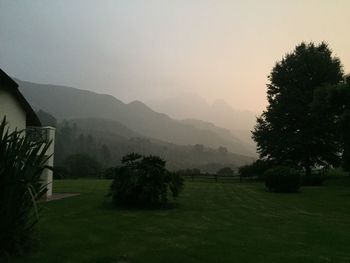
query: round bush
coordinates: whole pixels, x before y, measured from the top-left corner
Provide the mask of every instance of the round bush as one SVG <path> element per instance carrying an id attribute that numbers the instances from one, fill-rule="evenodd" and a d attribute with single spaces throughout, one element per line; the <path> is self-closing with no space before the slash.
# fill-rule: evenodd
<path id="1" fill-rule="evenodd" d="M 300 176 L 300 174 L 295 170 L 289 167 L 282 166 L 278 166 L 269 169 L 264 173 L 265 183 L 266 186 L 270 191 L 275 192 L 284 192 L 288 193 L 292 192 L 296 192 L 299 190 L 301 181 Z"/>
<path id="2" fill-rule="evenodd" d="M 303 176 L 301 177 L 302 185 L 305 186 L 319 186 L 323 185 L 324 177 L 322 175 L 318 174 L 314 174 L 307 176 Z"/>
<path id="3" fill-rule="evenodd" d="M 166 162 L 157 156 L 144 156 L 137 154 L 130 154 L 123 157 L 122 162 L 122 166 L 116 168 L 111 187 L 110 195 L 112 196 L 113 203 L 117 206 L 132 206 L 145 207 L 163 205 L 168 202 L 168 192 L 170 191 L 173 197 L 176 198 L 179 194 L 183 185 L 183 180 L 178 174 L 170 172 L 165 168 Z"/>

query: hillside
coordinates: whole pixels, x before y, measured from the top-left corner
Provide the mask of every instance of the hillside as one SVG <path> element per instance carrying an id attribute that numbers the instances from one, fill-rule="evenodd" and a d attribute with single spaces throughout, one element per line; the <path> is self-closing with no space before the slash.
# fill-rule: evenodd
<path id="1" fill-rule="evenodd" d="M 60 166 L 69 155 L 77 153 L 85 153 L 95 157 L 106 167 L 118 165 L 122 156 L 131 152 L 136 152 L 148 155 L 157 155 L 167 160 L 167 167 L 172 170 L 176 170 L 190 168 L 199 168 L 205 172 L 215 172 L 220 168 L 227 166 L 235 168 L 253 161 L 253 158 L 228 152 L 221 152 L 216 149 L 205 147 L 202 148 L 189 145 L 178 145 L 151 138 L 144 137 L 130 130 L 123 125 L 115 121 L 95 118 L 89 118 L 87 119 L 74 119 L 59 123 L 56 135 L 56 153 L 55 157 L 56 165 Z M 103 157 L 102 149 L 108 152 L 108 158 Z"/>
<path id="2" fill-rule="evenodd" d="M 195 125 L 173 119 L 165 114 L 159 113 L 154 111 L 142 102 L 136 101 L 126 104 L 112 96 L 108 95 L 99 94 L 92 92 L 69 87 L 33 83 L 17 80 L 21 91 L 32 105 L 36 109 L 41 109 L 52 114 L 60 121 L 67 119 L 78 119 L 94 118 L 117 121 L 132 131 L 143 136 L 153 138 L 171 143 L 182 145 L 187 145 L 202 144 L 209 147 L 216 148 L 223 146 L 233 153 L 252 156 L 255 154 L 247 148 L 238 138 L 235 138 L 231 135 L 223 134 L 222 130 L 214 126 L 209 129 L 204 129 L 200 128 Z"/>
<path id="3" fill-rule="evenodd" d="M 198 95 L 190 93 L 184 93 L 177 96 L 166 98 L 167 99 L 150 100 L 146 102 L 148 105 L 157 111 L 163 112 L 176 119 L 186 119 L 190 118 L 208 121 L 225 128 L 232 130 L 251 130 L 255 123 L 255 113 L 247 110 L 239 110 L 232 107 L 225 100 L 217 100 L 212 103 L 208 103 L 205 99 Z"/>
<path id="4" fill-rule="evenodd" d="M 205 99 L 195 94 L 189 93 L 184 93 L 177 96 L 171 97 L 164 99 L 153 100 L 147 101 L 147 104 L 157 111 L 163 112 L 176 119 L 189 119 L 202 120 L 224 128 L 228 129 L 234 137 L 244 143 L 245 145 L 250 151 L 255 153 L 256 146 L 251 137 L 251 133 L 256 121 L 256 113 L 249 111 L 244 111 L 236 109 L 223 100 L 217 100 L 212 103 L 208 103 Z"/>

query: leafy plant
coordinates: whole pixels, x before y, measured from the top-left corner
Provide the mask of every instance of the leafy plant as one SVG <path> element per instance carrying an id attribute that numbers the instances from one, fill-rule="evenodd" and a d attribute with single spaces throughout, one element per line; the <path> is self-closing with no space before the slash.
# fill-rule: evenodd
<path id="1" fill-rule="evenodd" d="M 171 192 L 173 197 L 176 198 L 182 190 L 183 184 L 183 179 L 178 174 L 170 172 L 165 168 L 166 161 L 157 156 L 143 156 L 136 153 L 132 153 L 122 157 L 122 166 L 115 169 L 115 173 L 110 192 L 114 204 L 120 206 L 150 206 L 166 204 L 168 201 L 168 189 Z"/>
<path id="2" fill-rule="evenodd" d="M 45 164 L 50 156 L 44 156 L 49 146 L 50 145 L 42 142 L 36 142 L 25 136 L 24 131 L 19 131 L 9 132 L 5 117 L 0 124 L 0 257 L 17 254 L 22 254 L 29 251 L 33 243 L 34 232 L 39 213 L 37 205 L 37 201 L 41 198 L 46 191 L 46 185 L 43 185 L 40 178 L 42 173 L 45 168 Z"/>
<path id="3" fill-rule="evenodd" d="M 276 192 L 296 192 L 299 190 L 301 181 L 300 178 L 300 174 L 295 170 L 289 167 L 283 166 L 277 166 L 267 170 L 264 174 L 265 184 L 267 188 L 271 191 Z"/>

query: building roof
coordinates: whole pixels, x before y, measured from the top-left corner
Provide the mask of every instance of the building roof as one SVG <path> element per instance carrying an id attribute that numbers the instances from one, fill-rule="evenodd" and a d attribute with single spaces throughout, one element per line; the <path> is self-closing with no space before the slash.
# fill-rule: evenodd
<path id="1" fill-rule="evenodd" d="M 25 98 L 19 90 L 18 88 L 18 84 L 10 77 L 0 68 L 0 88 L 5 89 L 7 89 L 18 101 L 26 113 L 26 125 L 29 126 L 41 126 L 41 123 L 38 117 L 33 109 Z"/>

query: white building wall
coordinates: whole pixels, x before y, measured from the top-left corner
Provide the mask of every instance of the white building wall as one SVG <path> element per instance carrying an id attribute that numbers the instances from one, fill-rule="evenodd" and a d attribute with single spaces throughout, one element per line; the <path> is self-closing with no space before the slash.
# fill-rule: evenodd
<path id="1" fill-rule="evenodd" d="M 6 114 L 6 118 L 9 125 L 9 131 L 14 131 L 17 127 L 17 130 L 22 130 L 26 128 L 26 114 L 25 112 L 19 103 L 16 99 L 12 94 L 5 90 L 0 89 L 0 118 L 1 122 L 2 120 Z"/>
<path id="2" fill-rule="evenodd" d="M 26 112 L 22 108 L 20 104 L 12 94 L 5 90 L 0 89 L 0 122 L 6 115 L 6 119 L 8 123 L 10 132 L 15 130 L 17 127 L 17 131 L 26 129 Z M 43 129 L 44 131 L 46 142 L 51 141 L 51 144 L 46 154 L 47 156 L 51 156 L 48 160 L 46 165 L 53 167 L 54 155 L 55 133 L 55 128 L 49 127 L 41 127 L 38 129 Z M 47 188 L 46 194 L 44 198 L 50 199 L 52 195 L 53 179 L 53 174 L 51 169 L 45 169 L 41 177 L 43 183 Z"/>

